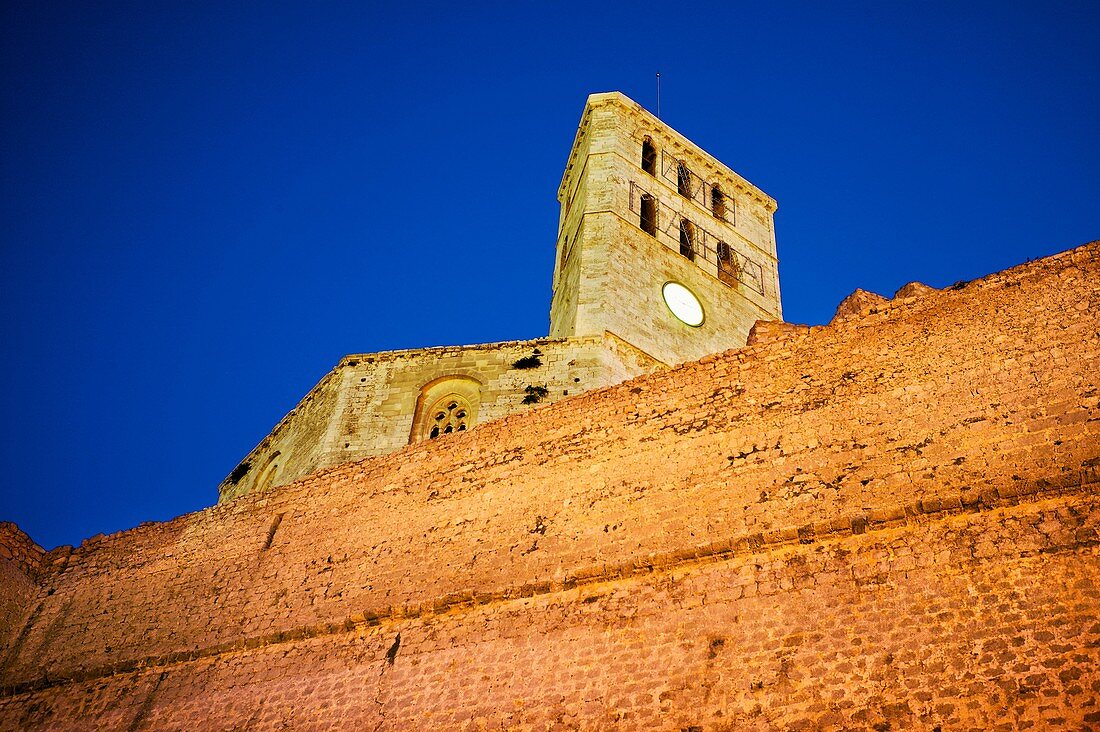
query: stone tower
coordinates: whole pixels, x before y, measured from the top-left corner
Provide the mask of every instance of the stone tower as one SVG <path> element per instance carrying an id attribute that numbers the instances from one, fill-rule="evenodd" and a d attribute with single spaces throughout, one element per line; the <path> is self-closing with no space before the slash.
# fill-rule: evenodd
<path id="1" fill-rule="evenodd" d="M 773 221 L 776 202 L 619 92 L 590 95 L 586 104 L 558 193 L 561 208 L 548 339 L 347 355 L 219 484 L 220 501 L 292 482 L 320 469 L 389 453 L 412 443 L 443 438 L 516 413 L 744 344 L 756 320 L 781 320 Z"/>
<path id="2" fill-rule="evenodd" d="M 611 333 L 665 364 L 675 364 L 743 345 L 755 321 L 782 319 L 773 220 L 777 202 L 621 93 L 613 92 L 589 96 L 557 195 L 561 207 L 550 319 L 550 337 L 563 338 Z"/>

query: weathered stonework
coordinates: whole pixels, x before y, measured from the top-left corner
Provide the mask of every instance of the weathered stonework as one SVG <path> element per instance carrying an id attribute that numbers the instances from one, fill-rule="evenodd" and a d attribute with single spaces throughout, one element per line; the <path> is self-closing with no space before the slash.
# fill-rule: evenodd
<path id="1" fill-rule="evenodd" d="M 593 337 L 506 342 L 474 346 L 443 347 L 346 356 L 246 458 L 247 468 L 231 475 L 219 486 L 220 500 L 228 500 L 255 490 L 281 485 L 317 470 L 376 455 L 389 453 L 428 436 L 425 412 L 436 398 L 454 392 L 454 388 L 434 389 L 465 380 L 469 387 L 455 387 L 476 404 L 470 424 L 484 423 L 529 408 L 536 403 L 552 403 L 587 390 L 615 384 L 633 376 L 664 368 L 663 364 L 609 334 Z"/>
<path id="2" fill-rule="evenodd" d="M 1089 729 L 1100 725 L 1100 242 L 940 291 L 912 282 L 891 300 L 857 290 L 827 327 L 781 323 L 771 216 L 775 203 L 618 94 L 590 98 L 560 191 L 562 218 L 549 339 L 347 356 L 222 484 L 221 503 L 205 510 L 45 553 L 12 524 L 0 524 L 0 730 L 370 729 L 375 730 L 942 730 Z M 677 321 L 654 294 L 670 278 L 694 290 L 709 317 L 697 329 Z M 678 216 L 728 247 L 686 252 L 658 224 Z M 644 217 L 631 199 L 645 183 L 651 207 Z"/>
<path id="3" fill-rule="evenodd" d="M 894 730 L 1087 729 L 1100 723 L 1100 491 L 1100 242 L 966 284 L 885 302 L 826 327 L 773 329 L 774 338 L 480 425 L 477 429 L 312 474 L 277 490 L 257 491 L 204 511 L 59 549 L 34 561 L 36 592 L 20 601 L 19 622 L 4 630 L 0 729 L 358 729 Z"/>
<path id="4" fill-rule="evenodd" d="M 611 332 L 663 362 L 674 364 L 743 345 L 755 320 L 780 320 L 781 310 L 773 221 L 775 201 L 623 95 L 613 92 L 589 97 L 558 194 L 561 206 L 550 335 L 560 337 Z M 693 328 L 671 318 L 661 296 L 661 286 L 669 280 L 684 283 L 698 296 L 708 317 L 700 328 Z M 641 200 L 652 196 L 656 213 L 653 234 L 643 231 Z M 680 223 L 691 229 L 692 259 L 681 255 Z M 651 171 L 646 171 L 643 151 L 649 142 L 653 151 Z M 719 269 L 719 249 L 728 254 L 729 273 Z M 716 208 L 713 199 L 715 189 L 721 192 L 722 204 Z"/>
<path id="5" fill-rule="evenodd" d="M 38 593 L 37 579 L 43 563 L 45 552 L 14 524 L 0 521 L 0 642 L 9 647 L 15 640 L 13 634 L 24 624 L 26 607 Z"/>
<path id="6" fill-rule="evenodd" d="M 885 298 L 877 294 L 861 289 L 857 289 L 839 304 L 834 314 L 833 321 L 855 315 L 864 316 L 872 313 L 879 307 L 888 302 Z"/>

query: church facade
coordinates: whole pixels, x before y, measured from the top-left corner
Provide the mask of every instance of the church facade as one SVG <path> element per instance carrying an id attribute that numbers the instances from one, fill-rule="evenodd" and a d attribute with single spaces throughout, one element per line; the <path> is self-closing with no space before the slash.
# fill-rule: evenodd
<path id="1" fill-rule="evenodd" d="M 219 500 L 225 501 L 255 490 L 286 484 L 319 469 L 392 452 L 408 444 L 438 438 L 530 408 L 745 344 L 755 321 L 782 319 L 774 227 L 776 201 L 624 95 L 613 91 L 588 97 L 557 194 L 560 210 L 548 338 L 536 340 L 350 355 L 343 358 L 219 485 Z"/>

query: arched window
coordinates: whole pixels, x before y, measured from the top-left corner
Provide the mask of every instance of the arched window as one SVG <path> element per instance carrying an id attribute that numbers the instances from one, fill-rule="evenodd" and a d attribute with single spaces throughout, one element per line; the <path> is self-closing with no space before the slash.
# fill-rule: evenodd
<path id="1" fill-rule="evenodd" d="M 643 231 L 655 236 L 657 231 L 657 202 L 655 197 L 649 194 L 642 194 L 640 201 L 641 205 L 640 218 L 640 226 Z"/>
<path id="2" fill-rule="evenodd" d="M 443 434 L 465 431 L 468 427 L 471 410 L 469 405 L 464 398 L 456 394 L 451 394 L 437 401 L 429 410 L 430 418 L 429 439 L 433 439 Z"/>
<path id="3" fill-rule="evenodd" d="M 677 163 L 677 189 L 679 194 L 688 198 L 692 198 L 691 183 L 691 173 L 684 163 L 681 161 Z"/>
<path id="4" fill-rule="evenodd" d="M 687 219 L 681 218 L 680 225 L 680 254 L 693 262 L 696 254 L 694 244 L 695 234 L 693 225 Z"/>
<path id="5" fill-rule="evenodd" d="M 650 137 L 647 136 L 643 141 L 642 150 L 642 158 L 641 165 L 643 170 L 651 175 L 656 175 L 657 157 L 657 151 Z"/>
<path id="6" fill-rule="evenodd" d="M 718 242 L 717 247 L 718 271 L 719 279 L 723 282 L 730 285 L 736 285 L 739 278 L 740 270 L 740 265 L 736 256 L 731 247 L 724 242 Z"/>
<path id="7" fill-rule="evenodd" d="M 719 185 L 714 185 L 711 190 L 711 206 L 713 214 L 717 219 L 726 220 L 726 198 Z"/>
<path id="8" fill-rule="evenodd" d="M 441 377 L 430 382 L 423 387 L 417 400 L 409 442 L 411 443 L 438 438 L 445 435 L 468 430 L 476 424 L 480 402 L 480 383 L 470 377 L 454 375 Z"/>

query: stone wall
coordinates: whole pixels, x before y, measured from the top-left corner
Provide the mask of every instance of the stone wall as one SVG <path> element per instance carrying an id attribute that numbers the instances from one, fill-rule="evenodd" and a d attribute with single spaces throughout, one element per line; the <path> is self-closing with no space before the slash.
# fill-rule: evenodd
<path id="1" fill-rule="evenodd" d="M 14 632 L 23 626 L 39 589 L 36 580 L 44 560 L 44 551 L 13 523 L 0 521 L 0 643 L 9 645 L 15 642 Z"/>
<path id="2" fill-rule="evenodd" d="M 365 728 L 385 729 L 963 729 L 1082 728 L 1100 719 L 1098 544 L 1100 461 L 1100 243 L 952 288 L 863 307 L 827 327 L 773 329 L 758 344 L 503 418 L 474 430 L 328 470 L 191 515 L 87 542 L 43 569 L 35 614 L 5 649 L 0 728 Z"/>
<path id="3" fill-rule="evenodd" d="M 227 500 L 261 487 L 278 486 L 310 473 L 320 467 L 324 456 L 324 437 L 328 432 L 343 384 L 339 369 L 326 374 L 275 427 L 231 472 L 218 487 L 219 500 Z"/>
<path id="4" fill-rule="evenodd" d="M 486 423 L 505 415 L 530 409 L 530 403 L 552 403 L 586 390 L 618 383 L 627 378 L 659 369 L 664 365 L 609 334 L 581 338 L 517 341 L 471 346 L 441 347 L 345 356 L 241 463 L 219 487 L 220 500 L 229 500 L 263 487 L 284 485 L 316 470 L 394 451 L 410 443 L 419 397 L 426 387 L 445 377 L 470 379 L 480 397 L 476 423 Z M 545 394 L 528 392 L 528 387 L 545 390 Z"/>
<path id="5" fill-rule="evenodd" d="M 608 729 L 729 731 L 749 729 L 818 730 L 899 730 L 1087 729 L 1100 718 L 1095 652 L 1097 642 L 1097 501 L 1094 495 L 1042 501 L 944 517 L 912 515 L 904 526 L 872 525 L 866 533 L 842 535 L 810 545 L 778 543 L 716 562 L 707 557 L 566 588 L 321 628 L 215 654 L 166 659 L 164 663 L 21 693 L 0 706 L 0 723 L 11 729 L 330 729 Z"/>

